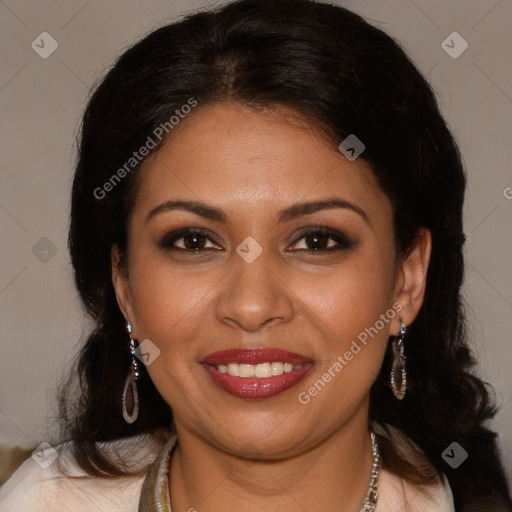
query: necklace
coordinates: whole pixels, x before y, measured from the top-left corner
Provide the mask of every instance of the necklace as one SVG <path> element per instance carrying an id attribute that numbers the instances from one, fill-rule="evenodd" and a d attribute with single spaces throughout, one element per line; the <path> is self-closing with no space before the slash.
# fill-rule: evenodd
<path id="1" fill-rule="evenodd" d="M 138 511 L 141 512 L 171 512 L 169 492 L 169 475 L 171 458 L 177 442 L 177 436 L 172 436 L 151 465 L 142 487 Z M 377 486 L 380 466 L 380 457 L 375 432 L 370 430 L 373 460 L 371 481 L 363 503 L 359 509 L 359 512 L 374 512 L 376 507 L 379 494 Z"/>
<path id="2" fill-rule="evenodd" d="M 372 450 L 372 455 L 373 459 L 372 470 L 372 475 L 369 487 L 365 497 L 364 501 L 359 510 L 359 512 L 374 512 L 376 507 L 377 501 L 379 496 L 378 489 L 378 479 L 380 467 L 380 456 L 376 440 L 376 436 L 373 430 L 370 431 Z"/>

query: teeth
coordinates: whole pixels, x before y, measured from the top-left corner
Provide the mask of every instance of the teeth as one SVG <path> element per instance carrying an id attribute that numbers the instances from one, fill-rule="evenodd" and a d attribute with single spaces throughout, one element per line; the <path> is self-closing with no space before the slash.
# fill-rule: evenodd
<path id="1" fill-rule="evenodd" d="M 267 378 L 273 376 L 278 376 L 284 373 L 289 373 L 295 370 L 300 370 L 303 366 L 302 364 L 298 365 L 294 365 L 290 363 L 285 363 L 276 361 L 278 362 L 267 362 L 254 365 L 248 364 L 243 364 L 231 363 L 227 365 L 218 365 L 217 368 L 220 373 L 226 373 L 232 376 L 237 376 L 245 378 Z"/>
<path id="2" fill-rule="evenodd" d="M 268 363 L 262 363 L 255 366 L 255 376 L 259 378 L 262 377 L 269 377 L 271 376 L 271 372 L 270 363 L 266 362 Z"/>
<path id="3" fill-rule="evenodd" d="M 254 365 L 246 364 L 239 364 L 238 376 L 241 377 L 254 377 L 255 375 L 255 367 Z"/>
<path id="4" fill-rule="evenodd" d="M 280 374 L 284 373 L 284 364 L 281 362 L 272 362 L 271 365 L 271 375 L 273 376 L 278 375 L 282 375 Z"/>
<path id="5" fill-rule="evenodd" d="M 235 376 L 239 376 L 239 365 L 235 363 L 231 363 L 227 365 L 227 373 L 230 375 Z"/>

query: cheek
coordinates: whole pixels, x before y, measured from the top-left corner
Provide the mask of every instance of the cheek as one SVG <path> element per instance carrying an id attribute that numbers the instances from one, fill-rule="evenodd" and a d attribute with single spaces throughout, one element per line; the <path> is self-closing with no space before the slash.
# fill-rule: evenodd
<path id="1" fill-rule="evenodd" d="M 342 263 L 337 262 L 330 267 L 319 268 L 313 273 L 310 268 L 288 266 L 278 270 L 285 285 L 279 292 L 287 295 L 287 300 L 296 303 L 298 313 L 311 318 L 333 343 L 355 337 L 366 328 L 372 326 L 381 314 L 389 308 L 392 289 L 392 261 L 377 252 L 376 248 L 367 246 L 348 256 Z M 168 262 L 161 254 L 147 250 L 134 255 L 131 276 L 133 306 L 139 329 L 144 336 L 161 343 L 191 336 L 194 329 L 212 320 L 212 310 L 215 306 L 215 298 L 220 286 L 226 292 L 222 280 L 229 269 L 195 263 L 177 266 Z"/>
<path id="2" fill-rule="evenodd" d="M 398 313 L 392 307 L 392 284 L 393 280 L 392 261 L 373 257 L 366 257 L 362 254 L 326 278 L 303 282 L 304 289 L 308 288 L 308 293 L 302 293 L 306 307 L 305 312 L 311 316 L 310 320 L 321 333 L 321 337 L 324 341 L 320 351 L 321 356 L 318 363 L 315 388 L 303 390 L 311 396 L 323 395 L 317 403 L 332 402 L 341 409 L 351 408 L 358 402 L 371 386 L 379 371 L 388 341 L 391 321 Z M 329 383 L 330 392 L 320 393 L 325 383 Z"/>
<path id="3" fill-rule="evenodd" d="M 390 261 L 361 252 L 356 256 L 349 258 L 343 265 L 339 265 L 326 275 L 303 276 L 295 288 L 302 291 L 297 293 L 310 311 L 314 312 L 330 334 L 344 340 L 354 337 L 365 328 L 373 325 L 380 315 L 390 308 L 393 295 L 393 285 L 392 266 Z"/>
<path id="4" fill-rule="evenodd" d="M 339 401 L 340 389 L 347 407 L 369 388 L 381 362 L 388 337 L 389 323 L 385 323 L 375 334 L 375 325 L 381 315 L 391 308 L 392 261 L 378 253 L 374 247 L 364 247 L 359 251 L 328 267 L 318 268 L 313 272 L 302 267 L 283 266 L 280 273 L 284 285 L 278 289 L 295 307 L 296 315 L 291 325 L 299 339 L 302 331 L 311 334 L 311 339 L 318 343 L 317 347 L 311 346 L 318 365 L 316 371 L 318 379 L 328 373 L 333 384 L 329 385 L 334 393 L 324 393 L 318 404 L 331 397 Z M 196 365 L 199 348 L 203 347 L 209 333 L 220 326 L 216 324 L 215 305 L 221 293 L 228 293 L 229 275 L 223 280 L 229 269 L 219 266 L 194 264 L 178 266 L 169 262 L 160 254 L 142 250 L 133 259 L 130 271 L 134 311 L 141 336 L 148 338 L 159 347 L 162 357 L 148 368 L 151 377 L 166 399 L 175 401 L 178 395 L 201 394 L 193 379 L 188 379 L 191 369 Z"/>
<path id="5" fill-rule="evenodd" d="M 134 310 L 137 318 L 139 327 L 144 336 L 154 339 L 161 344 L 185 335 L 189 327 L 198 325 L 198 315 L 201 315 L 202 305 L 208 292 L 214 286 L 215 281 L 209 273 L 192 276 L 185 271 L 177 271 L 165 265 L 156 263 L 152 265 L 148 262 L 133 280 L 132 285 Z"/>
<path id="6" fill-rule="evenodd" d="M 175 414 L 186 408 L 188 401 L 201 394 L 198 384 L 191 372 L 197 365 L 198 340 L 204 339 L 205 311 L 206 293 L 213 288 L 216 281 L 208 272 L 191 277 L 189 272 L 173 268 L 160 258 L 142 257 L 138 260 L 145 262 L 140 265 L 134 263 L 132 273 L 132 287 L 133 307 L 142 339 L 150 339 L 160 350 L 159 356 L 147 369 L 154 384 L 166 401 L 173 407 Z"/>
<path id="7" fill-rule="evenodd" d="M 198 264 L 178 265 L 169 261 L 164 254 L 143 247 L 138 253 L 133 255 L 131 272 L 132 302 L 140 335 L 151 340 L 160 349 L 160 358 L 147 368 L 155 384 L 163 394 L 168 393 L 172 396 L 189 395 L 195 382 L 190 377 L 192 372 L 197 371 L 197 360 L 208 341 L 213 319 L 215 293 L 222 284 L 222 279 L 229 269 Z M 188 389 L 182 389 L 185 382 Z"/>

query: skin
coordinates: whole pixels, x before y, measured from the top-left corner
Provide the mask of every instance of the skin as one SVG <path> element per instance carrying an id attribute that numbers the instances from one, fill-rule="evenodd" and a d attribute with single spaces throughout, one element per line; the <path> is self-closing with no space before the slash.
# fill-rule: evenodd
<path id="1" fill-rule="evenodd" d="M 369 391 L 379 371 L 389 337 L 400 332 L 398 314 L 305 406 L 298 401 L 298 393 L 308 390 L 349 348 L 353 340 L 396 303 L 402 307 L 400 314 L 407 326 L 414 320 L 422 304 L 431 246 L 430 232 L 422 229 L 408 258 L 401 262 L 395 257 L 392 207 L 366 163 L 359 159 L 348 161 L 327 138 L 282 107 L 258 112 L 237 104 L 225 103 L 199 107 L 174 129 L 166 144 L 146 163 L 129 227 L 127 270 L 118 265 L 119 250 L 112 248 L 112 275 L 119 306 L 132 326 L 135 340 L 151 339 L 161 353 L 147 368 L 159 392 L 173 409 L 179 444 L 172 458 L 170 481 L 172 510 L 227 511 L 357 511 L 367 491 L 371 472 L 371 445 L 368 430 Z M 275 397 L 262 400 L 246 400 L 232 396 L 213 384 L 200 362 L 213 351 L 244 347 L 275 347 L 311 358 L 315 366 L 297 386 Z M 363 209 L 368 219 L 348 208 L 325 209 L 277 224 L 278 211 L 295 203 L 337 196 Z M 177 199 L 202 201 L 225 211 L 227 222 L 207 219 L 183 210 L 162 211 L 147 220 L 148 213 L 164 202 Z M 323 254 L 313 252 L 318 245 L 302 235 L 322 225 L 354 239 L 354 246 Z M 182 227 L 204 228 L 211 238 L 180 238 L 173 245 L 193 248 L 180 251 L 161 248 L 158 243 L 165 234 Z M 245 261 L 235 250 L 250 235 L 264 250 L 251 264 Z M 317 242 L 322 249 L 339 245 L 328 235 Z M 194 255 L 194 246 L 212 249 Z"/>

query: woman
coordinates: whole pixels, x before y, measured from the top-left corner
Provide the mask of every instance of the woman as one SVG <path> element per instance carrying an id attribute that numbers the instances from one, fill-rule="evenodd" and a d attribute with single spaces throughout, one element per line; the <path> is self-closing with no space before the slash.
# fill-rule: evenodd
<path id="1" fill-rule="evenodd" d="M 466 341 L 460 289 L 463 278 L 462 219 L 465 178 L 458 149 L 441 116 L 431 89 L 394 40 L 344 8 L 302 0 L 243 0 L 160 28 L 124 53 L 97 88 L 85 112 L 73 189 L 69 245 L 78 292 L 97 326 L 85 341 L 78 363 L 79 386 L 64 388 L 61 400 L 65 442 L 38 454 L 43 463 L 26 462 L 1 491 L 1 510 L 201 511 L 236 510 L 450 511 L 509 510 L 512 505 L 494 435 L 484 424 L 496 414 L 485 384 L 469 372 L 474 362 Z"/>

